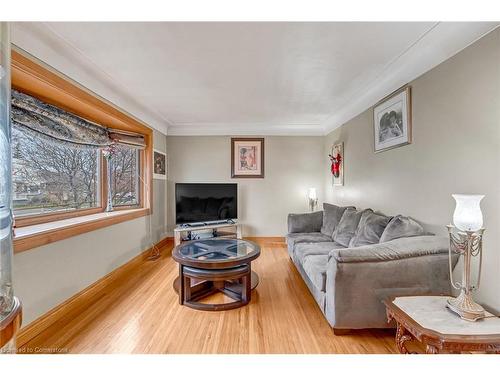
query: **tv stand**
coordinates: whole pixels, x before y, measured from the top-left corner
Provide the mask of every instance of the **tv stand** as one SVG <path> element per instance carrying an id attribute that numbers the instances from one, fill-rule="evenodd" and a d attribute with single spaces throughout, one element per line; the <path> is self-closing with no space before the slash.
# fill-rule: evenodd
<path id="1" fill-rule="evenodd" d="M 236 224 L 235 220 L 229 219 L 227 220 L 216 221 L 206 222 L 200 222 L 194 223 L 182 224 L 177 227 L 181 228 L 202 228 L 207 229 L 207 226 L 219 225 L 228 224 Z"/>
<path id="2" fill-rule="evenodd" d="M 226 220 L 218 222 L 198 223 L 188 224 L 184 224 L 174 228 L 174 245 L 177 246 L 182 243 L 184 238 L 186 234 L 190 234 L 200 231 L 213 230 L 215 235 L 214 237 L 221 238 L 219 237 L 230 238 L 242 238 L 241 231 L 241 225 L 233 220 Z"/>

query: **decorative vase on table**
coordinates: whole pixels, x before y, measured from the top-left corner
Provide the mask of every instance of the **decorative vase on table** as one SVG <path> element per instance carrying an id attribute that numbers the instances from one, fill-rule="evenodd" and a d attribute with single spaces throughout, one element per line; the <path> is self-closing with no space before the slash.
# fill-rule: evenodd
<path id="1" fill-rule="evenodd" d="M 10 44 L 8 24 L 1 21 L 0 26 L 0 353 L 14 353 L 16 349 L 15 336 L 21 322 L 21 307 L 19 301 L 14 296 L 12 282 L 13 237 L 12 228 L 13 223 L 12 208 L 12 192 L 11 155 L 10 142 L 11 134 L 10 111 Z"/>

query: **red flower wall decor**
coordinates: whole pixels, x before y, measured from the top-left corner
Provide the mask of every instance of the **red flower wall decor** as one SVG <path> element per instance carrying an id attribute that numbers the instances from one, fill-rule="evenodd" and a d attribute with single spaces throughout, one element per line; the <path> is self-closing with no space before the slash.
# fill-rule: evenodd
<path id="1" fill-rule="evenodd" d="M 331 162 L 331 171 L 334 176 L 338 178 L 340 175 L 340 166 L 342 159 L 341 155 L 339 154 L 335 155 L 337 156 L 332 156 L 331 154 L 329 155 Z"/>
<path id="2" fill-rule="evenodd" d="M 339 143 L 332 146 L 332 152 L 329 156 L 331 163 L 331 172 L 333 176 L 333 186 L 343 186 L 343 172 L 344 166 L 343 143 Z"/>

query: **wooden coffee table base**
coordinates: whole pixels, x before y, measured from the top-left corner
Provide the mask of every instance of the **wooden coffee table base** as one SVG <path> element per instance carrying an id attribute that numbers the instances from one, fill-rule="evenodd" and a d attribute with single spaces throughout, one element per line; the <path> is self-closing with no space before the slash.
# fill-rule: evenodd
<path id="1" fill-rule="evenodd" d="M 179 276 L 174 282 L 173 288 L 179 295 L 179 303 L 194 309 L 208 311 L 220 311 L 238 308 L 243 306 L 249 303 L 251 299 L 251 290 L 255 289 L 259 282 L 259 278 L 257 274 L 251 270 L 250 265 L 243 265 L 235 268 L 215 270 L 200 269 L 179 265 Z M 221 292 L 236 301 L 232 302 L 219 304 L 201 303 L 200 300 L 218 292 Z"/>

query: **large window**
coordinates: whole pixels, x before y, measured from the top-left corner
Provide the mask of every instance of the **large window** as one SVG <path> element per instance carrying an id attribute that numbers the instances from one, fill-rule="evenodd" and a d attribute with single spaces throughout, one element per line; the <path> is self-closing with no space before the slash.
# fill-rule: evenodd
<path id="1" fill-rule="evenodd" d="M 32 133 L 13 128 L 12 137 L 13 171 L 13 202 L 14 214 L 18 218 L 37 216 L 54 213 L 77 212 L 87 210 L 102 211 L 105 207 L 108 187 L 105 181 L 106 172 L 101 170 L 104 163 L 101 151 L 82 147 L 72 147 L 58 141 L 48 141 L 44 138 L 35 136 Z M 114 207 L 135 206 L 140 206 L 140 150 L 125 146 L 117 146 L 112 156 L 111 169 L 111 195 Z"/>
<path id="2" fill-rule="evenodd" d="M 100 207 L 101 203 L 100 152 L 93 149 L 69 147 L 62 143 L 49 142 L 45 139 L 13 128 L 12 137 L 13 171 L 13 204 L 15 216 L 22 216 L 48 213 L 58 211 L 79 210 Z"/>

